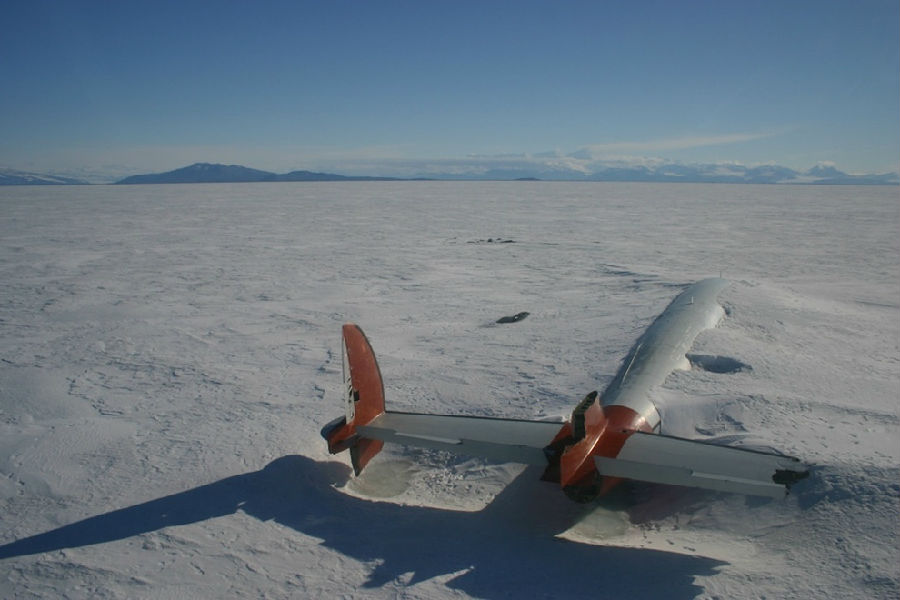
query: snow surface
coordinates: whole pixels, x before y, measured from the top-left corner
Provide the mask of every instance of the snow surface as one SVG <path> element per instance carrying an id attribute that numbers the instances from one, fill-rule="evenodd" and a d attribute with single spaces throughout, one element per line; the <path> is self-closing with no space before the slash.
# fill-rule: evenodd
<path id="1" fill-rule="evenodd" d="M 498 598 L 896 598 L 900 592 L 900 409 L 900 205 L 895 188 L 506 182 L 402 182 L 0 188 L 0 597 L 133 598 L 309 597 Z M 693 370 L 675 372 L 656 393 L 665 433 L 791 453 L 813 465 L 813 475 L 782 502 L 636 483 L 592 506 L 574 505 L 535 469 L 403 448 L 386 449 L 358 479 L 352 479 L 346 455 L 329 456 L 318 429 L 340 413 L 340 325 L 349 320 L 361 324 L 378 354 L 392 409 L 562 420 L 586 392 L 606 386 L 634 340 L 685 284 L 719 274 L 735 282 L 720 295 L 729 316 L 697 339 Z M 497 325 L 496 318 L 525 311 L 531 315 L 515 324 Z"/>

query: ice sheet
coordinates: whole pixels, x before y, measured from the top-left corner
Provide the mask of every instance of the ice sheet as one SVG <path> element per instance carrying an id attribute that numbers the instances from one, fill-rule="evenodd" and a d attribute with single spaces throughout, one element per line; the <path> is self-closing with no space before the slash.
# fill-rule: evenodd
<path id="1" fill-rule="evenodd" d="M 900 207 L 895 188 L 865 187 L 442 182 L 0 188 L 0 596 L 89 598 L 250 597 L 592 597 L 600 590 L 629 598 L 896 597 L 900 588 L 898 537 L 900 340 Z M 351 481 L 345 456 L 330 457 L 317 431 L 340 412 L 340 325 L 348 320 L 361 324 L 380 359 L 389 405 L 396 410 L 554 420 L 565 416 L 586 392 L 605 387 L 636 338 L 684 285 L 719 274 L 735 282 L 721 295 L 728 316 L 696 339 L 694 354 L 730 358 L 748 367 L 726 373 L 696 368 L 674 373 L 655 394 L 666 433 L 784 451 L 814 464 L 813 476 L 781 503 L 660 486 L 634 486 L 595 510 L 574 505 L 535 471 L 421 450 L 390 449 L 373 461 L 370 480 Z M 529 312 L 519 323 L 497 325 L 499 316 Z"/>

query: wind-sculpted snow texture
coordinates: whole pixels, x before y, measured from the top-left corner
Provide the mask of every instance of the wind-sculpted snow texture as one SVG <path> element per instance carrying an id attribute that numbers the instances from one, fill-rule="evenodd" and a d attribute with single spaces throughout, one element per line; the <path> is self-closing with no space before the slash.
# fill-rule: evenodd
<path id="1" fill-rule="evenodd" d="M 509 182 L 346 183 L 0 188 L 0 598 L 335 597 L 896 598 L 900 591 L 898 535 L 900 480 L 900 306 L 898 202 L 894 188 Z M 701 333 L 691 353 L 692 370 L 674 372 L 654 394 L 667 434 L 795 454 L 814 468 L 783 502 L 637 483 L 598 504 L 577 506 L 533 469 L 414 449 L 388 448 L 355 480 L 344 456 L 329 456 L 318 430 L 341 412 L 340 324 L 351 320 L 363 326 L 379 357 L 389 406 L 395 410 L 562 420 L 585 393 L 606 387 L 632 343 L 685 285 L 719 273 L 734 282 L 720 296 L 728 314 L 718 327 Z M 496 325 L 497 316 L 530 313 L 514 326 Z"/>

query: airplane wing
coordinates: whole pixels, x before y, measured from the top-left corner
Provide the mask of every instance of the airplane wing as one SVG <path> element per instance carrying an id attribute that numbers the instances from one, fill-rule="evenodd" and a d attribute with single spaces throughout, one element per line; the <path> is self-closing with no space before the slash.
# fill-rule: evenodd
<path id="1" fill-rule="evenodd" d="M 563 422 L 532 421 L 465 416 L 455 416 L 420 414 L 396 412 L 385 412 L 367 424 L 356 427 L 360 436 L 392 443 L 448 450 L 457 453 L 487 458 L 504 462 L 511 462 L 546 466 L 547 460 L 543 450 L 559 431 Z"/>
<path id="2" fill-rule="evenodd" d="M 594 457 L 596 468 L 601 475 L 619 477 L 664 484 L 696 487 L 721 491 L 779 498 L 786 494 L 786 486 L 807 475 L 807 471 L 797 458 L 735 447 L 721 446 L 705 442 L 655 434 L 636 432 L 628 438 L 616 458 Z"/>
<path id="3" fill-rule="evenodd" d="M 793 482 L 804 468 L 796 458 L 735 447 L 721 446 L 699 441 L 635 431 L 627 440 L 616 458 L 594 456 L 594 462 L 600 475 L 673 485 L 679 485 L 760 496 L 783 497 L 786 491 L 785 484 Z M 357 428 L 359 436 L 396 444 L 446 450 L 459 454 L 481 457 L 504 462 L 546 466 L 548 461 L 543 449 L 558 432 L 563 423 L 475 417 L 386 412 L 368 424 Z"/>

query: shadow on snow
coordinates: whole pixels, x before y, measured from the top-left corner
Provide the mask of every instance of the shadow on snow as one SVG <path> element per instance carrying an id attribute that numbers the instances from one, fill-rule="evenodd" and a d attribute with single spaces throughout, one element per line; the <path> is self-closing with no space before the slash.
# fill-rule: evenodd
<path id="1" fill-rule="evenodd" d="M 701 591 L 693 582 L 695 576 L 710 575 L 724 563 L 715 559 L 652 550 L 589 545 L 563 540 L 553 535 L 571 525 L 571 518 L 584 510 L 568 501 L 552 486 L 538 481 L 538 472 L 529 468 L 480 512 L 466 512 L 402 505 L 356 498 L 334 488 L 348 480 L 350 468 L 339 462 L 320 463 L 304 456 L 286 456 L 275 460 L 263 469 L 90 518 L 57 529 L 0 546 L 0 559 L 110 542 L 172 526 L 194 523 L 240 511 L 262 520 L 272 520 L 319 539 L 326 546 L 358 560 L 376 564 L 364 586 L 378 587 L 413 572 L 411 584 L 437 576 L 461 573 L 445 584 L 474 596 L 486 598 L 509 597 L 526 590 L 529 597 L 593 597 L 597 595 L 681 598 L 692 598 Z"/>

